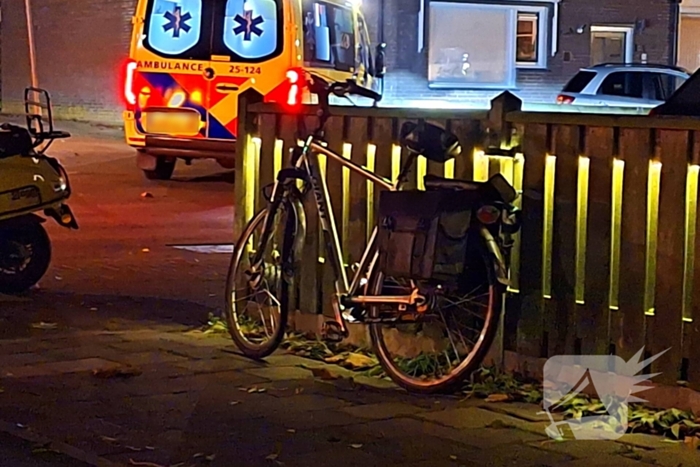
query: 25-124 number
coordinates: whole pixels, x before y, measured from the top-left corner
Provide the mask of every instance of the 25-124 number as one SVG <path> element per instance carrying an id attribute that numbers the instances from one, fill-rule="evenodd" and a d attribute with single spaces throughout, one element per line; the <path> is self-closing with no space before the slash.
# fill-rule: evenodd
<path id="1" fill-rule="evenodd" d="M 251 66 L 230 65 L 229 73 L 234 74 L 261 74 L 261 67 Z"/>

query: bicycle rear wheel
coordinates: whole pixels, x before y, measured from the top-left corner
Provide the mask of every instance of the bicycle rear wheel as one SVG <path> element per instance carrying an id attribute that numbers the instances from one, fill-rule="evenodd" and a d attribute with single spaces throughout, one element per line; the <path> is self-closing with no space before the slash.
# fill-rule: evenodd
<path id="1" fill-rule="evenodd" d="M 273 353 L 279 346 L 284 338 L 287 327 L 289 308 L 290 277 L 286 277 L 285 268 L 293 259 L 293 240 L 289 239 L 294 236 L 293 216 L 288 216 L 289 205 L 284 203 L 279 208 L 273 223 L 273 230 L 266 245 L 260 244 L 267 214 L 267 209 L 262 210 L 253 218 L 244 231 L 235 247 L 227 280 L 226 293 L 226 315 L 229 332 L 235 344 L 245 356 L 255 359 L 262 359 Z M 259 249 L 263 250 L 262 262 L 255 271 L 251 269 L 254 254 Z"/>
<path id="2" fill-rule="evenodd" d="M 381 271 L 374 271 L 368 282 L 368 295 L 408 295 L 416 286 L 430 297 L 427 312 L 412 312 L 413 319 L 407 324 L 390 325 L 377 323 L 370 324 L 370 335 L 374 350 L 385 372 L 395 383 L 412 392 L 423 393 L 445 392 L 458 386 L 481 365 L 495 337 L 502 305 L 502 289 L 495 280 L 493 262 L 483 246 L 479 245 L 470 254 L 471 261 L 456 286 L 433 282 L 425 283 L 385 276 Z M 369 316 L 374 319 L 403 314 L 394 306 L 374 306 L 369 308 Z"/>

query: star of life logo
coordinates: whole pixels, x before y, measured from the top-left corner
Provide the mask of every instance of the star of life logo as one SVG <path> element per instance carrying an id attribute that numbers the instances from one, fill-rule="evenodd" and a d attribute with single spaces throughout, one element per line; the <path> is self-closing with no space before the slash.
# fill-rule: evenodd
<path id="1" fill-rule="evenodd" d="M 643 361 L 644 347 L 628 361 L 613 355 L 583 356 L 556 356 L 549 359 L 545 364 L 543 372 L 544 379 L 543 407 L 551 422 L 545 431 L 549 437 L 558 440 L 572 437 L 578 440 L 615 440 L 621 438 L 628 430 L 629 403 L 646 401 L 634 395 L 652 388 L 648 380 L 661 373 L 647 374 L 639 374 L 648 366 L 669 350 L 664 351 Z M 603 404 L 607 413 L 602 415 L 586 416 L 556 422 L 554 415 L 558 408 L 567 406 L 575 398 L 581 394 L 596 395 Z"/>

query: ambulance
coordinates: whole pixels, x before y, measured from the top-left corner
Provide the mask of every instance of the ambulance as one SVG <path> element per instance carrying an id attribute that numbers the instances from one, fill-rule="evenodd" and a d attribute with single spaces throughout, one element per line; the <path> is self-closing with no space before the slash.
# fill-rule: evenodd
<path id="1" fill-rule="evenodd" d="M 139 0 L 133 20 L 133 30 L 129 58 L 123 68 L 125 137 L 128 144 L 137 149 L 137 164 L 148 179 L 165 180 L 171 178 L 177 161 L 183 159 L 188 165 L 195 159 L 212 158 L 225 168 L 234 168 L 239 94 L 253 88 L 262 95 L 265 101 L 299 105 L 302 98 L 298 88 L 301 72 L 308 71 L 332 80 L 353 79 L 364 86 L 379 92 L 384 72 L 384 44 L 372 49 L 367 25 L 358 0 Z"/>

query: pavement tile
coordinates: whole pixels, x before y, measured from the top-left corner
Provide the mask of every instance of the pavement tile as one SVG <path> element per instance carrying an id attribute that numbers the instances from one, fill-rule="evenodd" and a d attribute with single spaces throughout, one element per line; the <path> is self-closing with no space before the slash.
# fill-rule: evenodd
<path id="1" fill-rule="evenodd" d="M 594 451 L 587 458 L 574 460 L 569 462 L 563 463 L 557 467 L 649 467 L 649 464 L 634 460 L 621 456 L 614 456 L 602 454 L 598 454 Z M 673 467 L 681 467 L 678 463 Z"/>
<path id="2" fill-rule="evenodd" d="M 665 442 L 662 437 L 639 433 L 627 433 L 616 441 L 619 443 L 625 444 L 640 448 L 649 449 L 664 449 L 669 447 L 669 443 Z"/>
<path id="3" fill-rule="evenodd" d="M 651 451 L 645 450 L 636 451 L 634 455 L 626 454 L 625 457 L 642 462 L 655 465 L 661 467 L 694 467 L 700 465 L 700 450 L 695 449 L 685 446 L 671 445 L 668 449 L 660 449 Z"/>
<path id="4" fill-rule="evenodd" d="M 8 367 L 2 370 L 1 376 L 15 378 L 25 378 L 37 376 L 53 375 L 57 375 L 65 373 L 77 373 L 90 372 L 94 370 L 107 370 L 120 367 L 119 363 L 97 358 L 89 358 L 87 359 L 68 361 L 43 363 L 35 365 Z"/>
<path id="5" fill-rule="evenodd" d="M 588 458 L 594 452 L 598 455 L 617 455 L 632 452 L 630 448 L 619 444 L 613 441 L 591 440 L 572 440 L 558 441 L 548 438 L 542 442 L 542 440 L 530 443 L 531 446 L 541 449 L 570 455 L 575 458 Z"/>
<path id="6" fill-rule="evenodd" d="M 232 358 L 221 358 L 219 359 L 198 360 L 184 359 L 173 363 L 173 365 L 184 370 L 189 373 L 198 374 L 225 372 L 229 372 L 234 370 L 251 369 L 256 369 L 260 367 L 260 364 L 250 361 Z"/>
<path id="7" fill-rule="evenodd" d="M 538 405 L 517 402 L 509 403 L 490 403 L 482 402 L 477 405 L 479 408 L 505 414 L 525 421 L 536 422 L 549 422 L 550 420 L 549 416 L 545 413 L 543 413 L 542 407 Z M 552 415 L 555 421 L 563 420 L 563 415 L 556 413 Z"/>
<path id="8" fill-rule="evenodd" d="M 426 420 L 461 429 L 486 427 L 495 423 L 493 422 L 510 424 L 514 425 L 518 420 L 511 417 L 474 407 L 451 409 L 437 412 L 422 413 L 415 416 Z"/>
<path id="9" fill-rule="evenodd" d="M 407 415 L 413 415 L 423 411 L 420 407 L 403 403 L 386 402 L 388 403 L 384 403 L 353 406 L 342 409 L 342 411 L 359 418 L 380 420 L 383 419 L 390 419 L 400 417 Z"/>
<path id="10" fill-rule="evenodd" d="M 389 439 L 376 440 L 371 443 L 363 445 L 361 449 L 388 460 L 395 465 L 418 461 L 425 461 L 433 459 L 440 460 L 449 460 L 451 455 L 459 459 L 471 459 L 479 454 L 480 449 L 451 441 L 446 439 L 427 435 L 416 437 L 403 435 Z"/>
<path id="11" fill-rule="evenodd" d="M 573 460 L 573 457 L 566 454 L 553 452 L 535 448 L 531 446 L 523 445 L 513 445 L 499 449 L 487 449 L 481 450 L 472 455 L 471 460 L 483 465 L 525 467 L 541 467 L 548 466 L 557 467 Z M 610 464 L 611 467 L 616 464 Z"/>
<path id="12" fill-rule="evenodd" d="M 279 461 L 284 463 L 285 467 L 304 467 L 326 465 L 332 465 L 335 467 L 355 467 L 359 466 L 366 467 L 386 467 L 387 464 L 385 459 L 369 453 L 361 449 L 354 449 L 350 447 L 341 447 L 328 451 L 316 451 L 305 454 L 292 456 L 280 456 Z"/>

